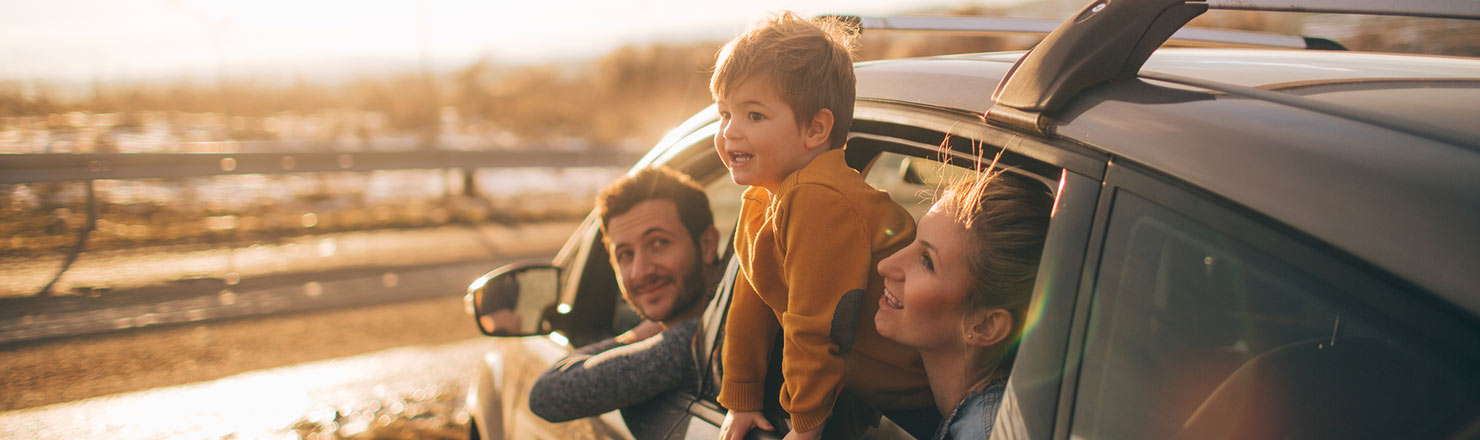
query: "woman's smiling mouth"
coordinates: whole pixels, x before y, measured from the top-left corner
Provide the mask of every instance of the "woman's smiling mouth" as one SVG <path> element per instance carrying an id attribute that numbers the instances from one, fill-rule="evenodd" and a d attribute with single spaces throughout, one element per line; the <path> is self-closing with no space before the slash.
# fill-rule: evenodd
<path id="1" fill-rule="evenodd" d="M 890 308 L 897 309 L 902 309 L 903 305 L 893 296 L 887 288 L 886 288 L 883 295 L 881 297 L 880 305 L 886 306 Z"/>

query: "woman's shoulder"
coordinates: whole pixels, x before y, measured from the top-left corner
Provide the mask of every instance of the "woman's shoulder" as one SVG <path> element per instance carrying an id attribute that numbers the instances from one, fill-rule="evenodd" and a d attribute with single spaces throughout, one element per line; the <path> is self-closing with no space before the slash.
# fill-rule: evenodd
<path id="1" fill-rule="evenodd" d="M 947 420 L 943 429 L 939 430 L 938 439 L 984 439 L 988 437 L 1005 390 L 1005 380 L 998 380 L 981 389 L 969 394 L 959 403 Z"/>

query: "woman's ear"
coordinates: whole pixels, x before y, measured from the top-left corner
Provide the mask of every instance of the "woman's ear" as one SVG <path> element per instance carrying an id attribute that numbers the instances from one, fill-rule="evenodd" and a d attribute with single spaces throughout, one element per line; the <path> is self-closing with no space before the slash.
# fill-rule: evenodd
<path id="1" fill-rule="evenodd" d="M 831 132 L 834 127 L 835 119 L 834 115 L 830 109 L 822 108 L 811 119 L 805 128 L 804 133 L 804 141 L 805 147 L 809 150 L 829 146 L 831 138 Z"/>
<path id="2" fill-rule="evenodd" d="M 1002 308 L 988 308 L 970 313 L 967 320 L 965 339 L 968 345 L 983 347 L 993 346 L 1006 340 L 1011 333 L 1014 319 L 1010 312 Z"/>

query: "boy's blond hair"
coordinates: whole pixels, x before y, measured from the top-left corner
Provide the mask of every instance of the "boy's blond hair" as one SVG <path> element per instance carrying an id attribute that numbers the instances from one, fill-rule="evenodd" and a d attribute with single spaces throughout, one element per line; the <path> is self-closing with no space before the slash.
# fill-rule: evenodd
<path id="1" fill-rule="evenodd" d="M 852 121 L 856 86 L 851 57 L 851 49 L 856 38 L 847 25 L 834 18 L 821 18 L 816 21 L 808 21 L 790 12 L 783 12 L 769 17 L 726 44 L 718 54 L 710 86 L 713 97 L 717 100 L 743 82 L 759 75 L 766 75 L 771 79 L 781 99 L 791 107 L 799 125 L 804 125 L 822 109 L 829 109 L 833 114 L 834 122 L 829 140 L 831 149 L 843 146 Z"/>

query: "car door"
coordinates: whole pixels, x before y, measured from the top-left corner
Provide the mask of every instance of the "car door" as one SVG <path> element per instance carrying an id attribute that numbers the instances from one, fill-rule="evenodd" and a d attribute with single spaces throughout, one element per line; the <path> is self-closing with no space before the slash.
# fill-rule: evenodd
<path id="1" fill-rule="evenodd" d="M 1079 290 L 1064 375 L 1053 438 L 1115 439 L 1208 438 L 1445 438 L 1474 436 L 1474 422 L 1480 415 L 1479 335 L 1473 322 L 1426 293 L 1270 220 L 1130 164 L 1112 164 L 1107 172 L 1090 253 Z M 994 430 L 994 438 L 1020 437 L 1022 430 Z"/>

